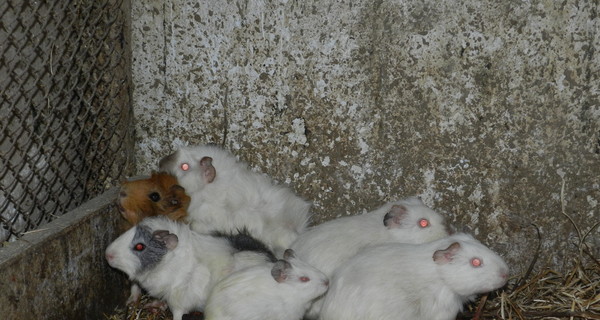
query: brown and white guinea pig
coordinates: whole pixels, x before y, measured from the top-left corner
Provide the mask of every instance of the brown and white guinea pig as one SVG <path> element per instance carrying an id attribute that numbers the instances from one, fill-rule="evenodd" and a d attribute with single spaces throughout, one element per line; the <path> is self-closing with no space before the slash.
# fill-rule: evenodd
<path id="1" fill-rule="evenodd" d="M 284 259 L 270 264 L 265 264 L 248 268 L 231 274 L 217 284 L 211 292 L 205 310 L 205 320 L 301 320 L 311 301 L 326 292 L 329 281 L 323 273 L 295 257 L 293 250 L 289 249 L 284 252 Z"/>
<path id="2" fill-rule="evenodd" d="M 471 300 L 478 294 L 489 292 L 502 287 L 507 281 L 509 268 L 502 258 L 468 234 L 458 233 L 448 237 L 424 244 L 404 244 L 390 243 L 366 247 L 335 271 L 331 279 L 331 286 L 325 298 L 319 320 L 359 320 L 367 319 L 390 320 L 453 320 L 465 302 Z"/>
<path id="3" fill-rule="evenodd" d="M 343 264 L 365 246 L 389 242 L 418 244 L 433 241 L 448 236 L 449 232 L 443 216 L 428 207 L 418 197 L 411 197 L 397 201 L 389 202 L 375 210 L 364 214 L 344 217 L 325 222 L 310 228 L 298 237 L 291 246 L 299 258 L 322 271 L 330 278 L 336 269 Z M 317 319 L 324 298 L 320 298 L 313 302 L 306 315 L 306 319 Z"/>
<path id="4" fill-rule="evenodd" d="M 160 172 L 158 173 L 154 172 L 150 178 L 138 180 L 126 181 L 121 183 L 118 203 L 117 207 L 125 219 L 130 223 L 134 225 L 146 217 L 151 216 L 164 215 L 174 220 L 184 220 L 187 216 L 187 209 L 190 202 L 190 198 L 186 193 L 183 187 L 178 184 L 177 178 L 169 174 Z"/>
<path id="5" fill-rule="evenodd" d="M 202 311 L 210 290 L 220 279 L 233 272 L 250 266 L 276 261 L 275 257 L 266 246 L 243 231 L 234 235 L 226 234 L 207 235 L 193 232 L 186 223 L 174 221 L 163 216 L 146 218 L 123 234 L 108 246 L 105 254 L 108 262 L 111 266 L 122 271 L 148 292 L 150 296 L 166 301 L 175 319 L 180 320 L 184 314 L 190 311 Z"/>
<path id="6" fill-rule="evenodd" d="M 290 188 L 277 184 L 265 175 L 251 170 L 246 163 L 240 161 L 232 154 L 219 146 L 210 145 L 182 147 L 174 153 L 161 159 L 159 163 L 160 169 L 176 176 L 179 183 L 192 198 L 188 210 L 192 229 L 199 232 L 207 232 L 211 230 L 222 230 L 230 232 L 245 228 L 254 236 L 264 242 L 280 256 L 290 245 L 300 233 L 304 231 L 309 220 L 310 203 L 297 196 Z"/>

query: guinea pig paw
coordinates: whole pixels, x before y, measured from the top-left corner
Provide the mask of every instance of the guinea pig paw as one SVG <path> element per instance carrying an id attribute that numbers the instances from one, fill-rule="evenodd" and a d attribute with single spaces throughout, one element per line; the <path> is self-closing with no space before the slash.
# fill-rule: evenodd
<path id="1" fill-rule="evenodd" d="M 135 304 L 136 306 L 139 302 L 141 298 L 142 294 L 141 288 L 138 285 L 134 284 L 131 288 L 131 292 L 129 297 L 126 302 L 126 305 Z"/>
<path id="2" fill-rule="evenodd" d="M 154 300 L 144 305 L 144 309 L 147 309 L 154 313 L 157 313 L 161 311 L 165 311 L 166 310 L 168 306 L 166 302 L 161 300 Z"/>

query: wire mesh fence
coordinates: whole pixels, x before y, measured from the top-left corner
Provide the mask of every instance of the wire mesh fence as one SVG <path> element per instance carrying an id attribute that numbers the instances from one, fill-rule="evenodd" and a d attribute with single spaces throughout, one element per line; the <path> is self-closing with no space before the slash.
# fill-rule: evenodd
<path id="1" fill-rule="evenodd" d="M 0 242 L 15 240 L 24 233 L 52 220 L 105 190 L 129 170 L 132 151 L 132 135 L 130 96 L 129 0 L 1 0 L 0 6 L 0 149 Z"/>

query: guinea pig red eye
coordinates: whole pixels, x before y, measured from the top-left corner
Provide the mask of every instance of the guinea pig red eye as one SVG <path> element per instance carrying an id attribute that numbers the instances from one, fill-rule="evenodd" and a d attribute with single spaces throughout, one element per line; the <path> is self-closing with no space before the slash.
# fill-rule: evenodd
<path id="1" fill-rule="evenodd" d="M 301 282 L 306 282 L 310 281 L 310 278 L 305 276 L 303 276 L 299 278 Z"/>
<path id="2" fill-rule="evenodd" d="M 419 225 L 421 228 L 425 228 L 429 226 L 429 221 L 426 219 L 422 219 L 419 221 Z"/>
<path id="3" fill-rule="evenodd" d="M 145 249 L 145 245 L 141 243 L 139 243 L 134 246 L 134 250 L 139 251 L 141 251 Z"/>
<path id="4" fill-rule="evenodd" d="M 182 163 L 181 165 L 181 169 L 184 171 L 188 171 L 189 169 L 189 164 L 187 163 Z"/>
<path id="5" fill-rule="evenodd" d="M 482 261 L 478 258 L 473 258 L 471 261 L 471 265 L 474 267 L 480 267 L 482 265 Z"/>

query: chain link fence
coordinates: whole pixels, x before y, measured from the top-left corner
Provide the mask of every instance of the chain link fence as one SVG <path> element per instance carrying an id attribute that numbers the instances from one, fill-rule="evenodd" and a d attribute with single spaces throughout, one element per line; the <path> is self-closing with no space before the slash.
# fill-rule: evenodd
<path id="1" fill-rule="evenodd" d="M 130 21 L 129 0 L 1 0 L 0 6 L 0 129 L 0 242 L 16 240 L 22 235 L 65 213 L 116 184 L 121 176 L 129 174 L 133 146 L 132 117 L 130 98 L 130 51 L 129 47 Z"/>

